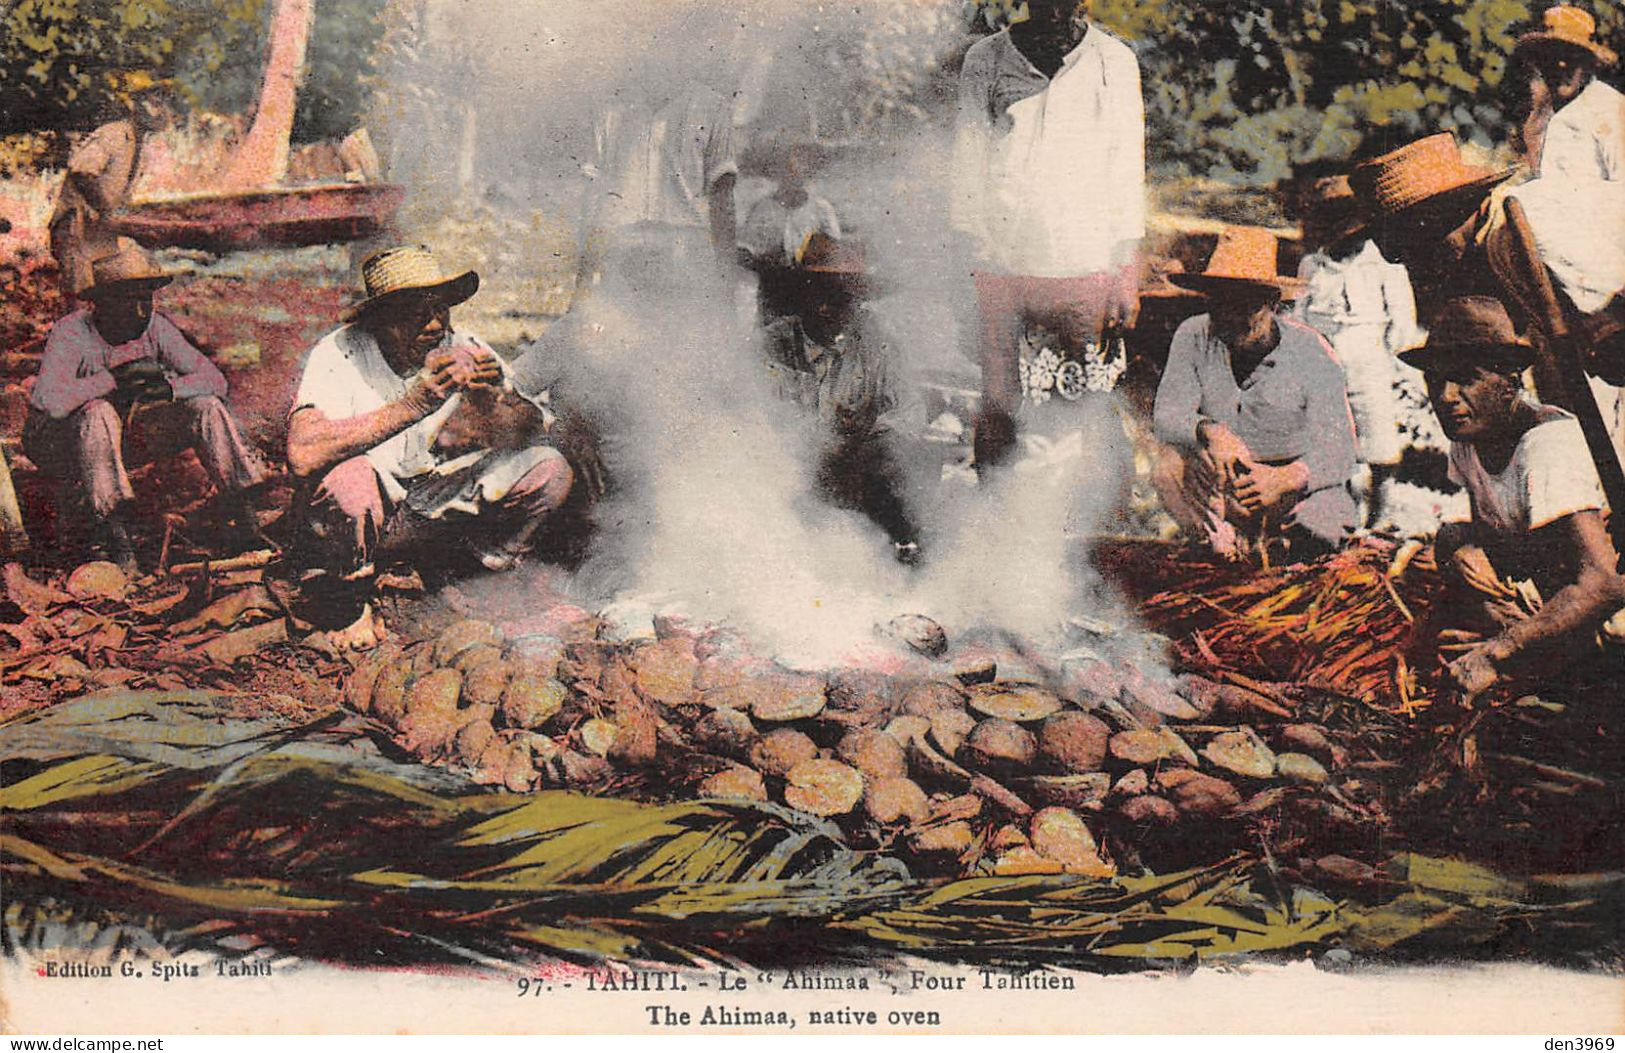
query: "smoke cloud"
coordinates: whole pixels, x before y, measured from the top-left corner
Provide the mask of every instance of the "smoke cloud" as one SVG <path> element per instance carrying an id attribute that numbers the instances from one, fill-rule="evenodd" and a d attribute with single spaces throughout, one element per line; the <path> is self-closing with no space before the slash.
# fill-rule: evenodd
<path id="1" fill-rule="evenodd" d="M 977 486 L 942 481 L 941 448 L 899 442 L 909 476 L 927 483 L 910 491 L 926 559 L 917 569 L 898 564 L 888 537 L 867 519 L 821 500 L 814 483 L 819 427 L 773 392 L 744 275 L 711 267 L 705 254 L 619 252 L 602 278 L 543 339 L 539 352 L 567 395 L 603 422 L 616 491 L 598 511 L 593 553 L 570 587 L 591 607 L 616 598 L 739 627 L 763 648 L 793 663 L 815 666 L 875 653 L 874 626 L 902 613 L 926 613 L 957 635 L 996 631 L 1049 647 L 1062 646 L 1067 616 L 1108 602 L 1075 541 L 1109 511 L 1127 462 L 1126 442 L 1107 403 L 1034 422 L 1028 464 Z M 945 220 L 949 148 L 942 61 L 966 43 L 957 3 L 784 4 L 765 0 L 611 0 L 533 7 L 431 0 L 426 10 L 426 47 L 396 72 L 389 99 L 437 99 L 440 115 L 406 105 L 382 116 L 397 167 L 424 194 L 445 192 L 433 174 L 467 166 L 467 144 L 440 119 L 459 112 L 478 128 L 478 183 L 506 185 L 512 206 L 543 211 L 579 210 L 594 118 L 607 105 L 650 110 L 702 83 L 734 97 L 743 154 L 777 137 L 830 136 L 832 121 L 852 121 L 853 100 L 889 98 L 871 83 L 886 60 L 831 78 L 830 54 L 872 54 L 890 22 L 914 28 L 903 51 L 917 78 L 918 114 L 859 108 L 868 133 L 810 180 L 836 206 L 848 235 L 863 240 L 880 292 L 871 306 L 894 339 L 899 387 L 916 394 L 925 379 L 975 389 L 973 292 Z M 939 407 L 917 398 L 907 412 L 916 433 Z M 741 212 L 769 186 L 748 175 L 741 183 Z"/>

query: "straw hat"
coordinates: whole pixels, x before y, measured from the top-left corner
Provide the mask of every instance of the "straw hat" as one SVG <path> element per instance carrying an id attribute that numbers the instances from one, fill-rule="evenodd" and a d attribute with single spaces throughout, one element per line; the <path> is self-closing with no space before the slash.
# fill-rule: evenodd
<path id="1" fill-rule="evenodd" d="M 445 277 L 437 261 L 425 247 L 409 246 L 383 250 L 367 258 L 361 267 L 365 298 L 344 312 L 344 320 L 351 321 L 380 307 L 413 296 L 434 296 L 448 306 L 459 304 L 470 298 L 479 288 L 479 276 L 471 270 L 451 278 Z"/>
<path id="2" fill-rule="evenodd" d="M 1226 227 L 1222 233 L 1204 271 L 1198 274 L 1177 273 L 1169 275 L 1169 279 L 1177 285 L 1210 295 L 1230 290 L 1247 288 L 1272 289 L 1289 298 L 1301 292 L 1306 284 L 1298 278 L 1279 275 L 1277 264 L 1278 254 L 1278 240 L 1274 234 L 1262 227 Z"/>
<path id="3" fill-rule="evenodd" d="M 1357 165 L 1350 177 L 1351 188 L 1371 215 L 1392 222 L 1401 216 L 1416 223 L 1428 218 L 1467 217 L 1475 210 L 1490 189 L 1512 175 L 1512 169 L 1494 170 L 1465 164 L 1453 135 L 1448 132 L 1431 135 Z"/>
<path id="4" fill-rule="evenodd" d="M 157 266 L 149 254 L 136 243 L 128 238 L 119 238 L 117 251 L 92 261 L 92 284 L 78 293 L 79 297 L 92 300 L 113 295 L 134 295 L 144 292 L 148 294 L 170 283 L 174 279 Z"/>
<path id="5" fill-rule="evenodd" d="M 848 277 L 862 277 L 868 274 L 865 245 L 861 242 L 834 239 L 821 231 L 816 231 L 810 235 L 799 256 L 799 268 L 808 273 Z"/>
<path id="6" fill-rule="evenodd" d="M 1460 364 L 1478 365 L 1493 371 L 1520 371 L 1528 367 L 1533 359 L 1532 346 L 1528 340 L 1518 335 L 1503 304 L 1491 296 L 1466 296 L 1447 301 L 1439 310 L 1430 327 L 1428 339 L 1423 345 L 1398 354 L 1401 360 L 1420 370 L 1445 370 Z"/>
<path id="7" fill-rule="evenodd" d="M 1561 4 L 1548 9 L 1543 15 L 1543 30 L 1523 34 L 1514 45 L 1514 56 L 1531 50 L 1558 48 L 1585 52 L 1601 66 L 1612 66 L 1618 58 L 1615 52 L 1595 40 L 1596 23 L 1592 15 L 1581 8 Z"/>

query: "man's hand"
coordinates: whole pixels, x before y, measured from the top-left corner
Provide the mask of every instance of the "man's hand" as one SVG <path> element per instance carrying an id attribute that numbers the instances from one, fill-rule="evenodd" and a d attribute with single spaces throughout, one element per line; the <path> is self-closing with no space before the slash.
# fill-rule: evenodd
<path id="1" fill-rule="evenodd" d="M 121 396 L 131 402 L 167 402 L 173 399 L 173 387 L 161 365 L 153 359 L 136 359 L 111 370 Z"/>
<path id="2" fill-rule="evenodd" d="M 492 353 L 476 347 L 438 348 L 427 355 L 423 367 L 408 387 L 407 400 L 425 416 L 455 394 L 472 386 L 491 384 L 493 375 L 499 381 L 502 369 Z"/>
<path id="3" fill-rule="evenodd" d="M 1136 325 L 1140 309 L 1140 303 L 1137 268 L 1124 268 L 1123 273 L 1113 284 L 1106 307 L 1105 320 L 1107 328 L 1132 329 Z"/>
<path id="4" fill-rule="evenodd" d="M 1250 448 L 1225 425 L 1212 421 L 1205 421 L 1198 426 L 1197 435 L 1200 445 L 1198 462 L 1208 483 L 1230 485 L 1243 470 L 1252 464 Z"/>
<path id="5" fill-rule="evenodd" d="M 1625 384 L 1625 334 L 1625 303 L 1617 296 L 1599 311 L 1580 316 L 1572 328 L 1568 338 L 1576 342 L 1588 370 L 1610 384 Z"/>
<path id="6" fill-rule="evenodd" d="M 586 488 L 587 495 L 593 500 L 601 499 L 607 491 L 607 471 L 601 456 L 597 431 L 578 410 L 567 409 L 556 420 L 550 432 L 554 445 L 564 456 Z"/>
<path id="7" fill-rule="evenodd" d="M 452 348 L 452 353 L 465 356 L 469 372 L 466 387 L 496 387 L 501 385 L 504 377 L 501 363 L 497 356 L 491 349 L 477 345 L 468 345 Z"/>
<path id="8" fill-rule="evenodd" d="M 1517 590 L 1506 583 L 1495 569 L 1486 552 L 1481 546 L 1470 543 L 1463 543 L 1456 546 L 1450 557 L 1451 564 L 1463 583 L 1490 600 L 1512 601 L 1518 597 Z"/>
<path id="9" fill-rule="evenodd" d="M 1235 496 L 1243 508 L 1254 514 L 1277 506 L 1290 496 L 1304 489 L 1308 480 L 1308 473 L 1300 461 L 1276 467 L 1253 463 L 1245 464 L 1236 478 Z"/>
<path id="10" fill-rule="evenodd" d="M 1496 663 L 1506 658 L 1506 648 L 1498 638 L 1483 642 L 1448 664 L 1447 671 L 1456 688 L 1458 699 L 1463 706 L 1470 706 L 1475 699 L 1502 678 Z"/>
<path id="11" fill-rule="evenodd" d="M 518 450 L 532 445 L 543 430 L 543 416 L 540 410 L 516 393 L 487 386 L 475 385 L 467 391 L 455 410 L 448 416 L 435 439 L 436 449 L 461 452 L 477 449 Z"/>

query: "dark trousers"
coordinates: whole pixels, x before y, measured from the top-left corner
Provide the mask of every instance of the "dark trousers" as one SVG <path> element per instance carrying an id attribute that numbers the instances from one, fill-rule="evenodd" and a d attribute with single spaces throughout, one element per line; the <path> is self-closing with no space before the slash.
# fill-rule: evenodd
<path id="1" fill-rule="evenodd" d="M 33 410 L 24 426 L 24 451 L 46 474 L 77 490 L 97 516 L 105 517 L 134 496 L 126 466 L 126 445 L 150 459 L 192 448 L 216 488 L 222 495 L 239 491 L 263 481 L 266 472 L 224 402 L 216 396 L 200 396 L 163 403 L 139 404 L 127 423 L 113 403 L 103 399 L 93 399 L 65 418 L 55 419 Z"/>

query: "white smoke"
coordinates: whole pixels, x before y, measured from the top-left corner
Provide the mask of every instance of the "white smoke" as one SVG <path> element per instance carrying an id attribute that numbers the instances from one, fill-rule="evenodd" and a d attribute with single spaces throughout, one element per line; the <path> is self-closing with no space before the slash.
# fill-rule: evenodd
<path id="1" fill-rule="evenodd" d="M 941 466 L 914 445 L 898 445 L 912 477 L 928 479 L 911 508 L 927 558 L 920 568 L 901 567 L 885 534 L 861 515 L 833 508 L 814 491 L 818 428 L 771 390 L 759 337 L 741 321 L 739 279 L 691 260 L 674 274 L 622 260 L 549 336 L 570 391 L 604 422 L 616 494 L 597 510 L 593 553 L 574 586 L 593 605 L 624 596 L 744 629 L 761 648 L 800 664 L 834 663 L 874 647 L 873 626 L 906 611 L 932 616 L 957 636 L 991 628 L 1055 647 L 1069 615 L 1104 602 L 1076 539 L 1110 509 L 1127 461 L 1121 431 L 1105 402 L 1052 428 L 1035 428 L 1028 469 L 998 473 L 978 487 L 938 482 Z M 819 96 L 850 87 L 821 78 L 809 51 L 859 39 L 898 6 L 958 13 L 958 3 L 785 4 L 766 0 L 609 0 L 530 7 L 435 0 L 430 33 L 455 33 L 453 52 L 478 60 L 434 85 L 442 95 L 473 107 L 482 136 L 500 128 L 501 149 L 482 151 L 488 179 L 515 183 L 533 208 L 568 209 L 579 197 L 578 174 L 598 108 L 667 99 L 699 79 L 740 92 L 739 122 L 761 134 L 790 134 L 805 113 L 829 112 Z M 922 114 L 881 148 L 813 175 L 866 246 L 881 292 L 874 309 L 895 335 L 900 386 L 914 392 L 922 376 L 950 374 L 974 388 L 973 291 L 946 224 L 947 131 L 939 115 Z M 420 174 L 446 164 L 447 137 L 428 135 L 408 157 Z M 396 144 L 411 138 L 410 126 L 388 132 Z M 923 430 L 924 408 L 906 423 Z"/>

